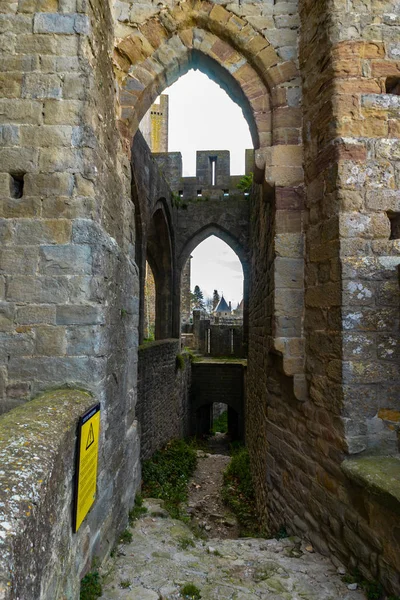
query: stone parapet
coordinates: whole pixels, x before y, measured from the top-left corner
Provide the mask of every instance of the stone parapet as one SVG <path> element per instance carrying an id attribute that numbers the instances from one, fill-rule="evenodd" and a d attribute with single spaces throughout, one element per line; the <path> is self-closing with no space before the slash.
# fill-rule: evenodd
<path id="1" fill-rule="evenodd" d="M 1 460 L 0 483 L 0 599 L 5 600 L 13 598 L 31 598 L 37 600 L 58 600 L 62 598 L 77 598 L 79 594 L 80 580 L 85 567 L 91 559 L 91 548 L 99 534 L 100 523 L 111 516 L 100 500 L 96 500 L 93 509 L 77 533 L 73 534 L 72 525 L 73 486 L 77 445 L 77 425 L 79 417 L 96 402 L 91 393 L 70 389 L 64 389 L 48 392 L 23 406 L 19 407 L 0 417 L 0 454 Z M 99 478 L 105 475 L 100 465 Z"/>

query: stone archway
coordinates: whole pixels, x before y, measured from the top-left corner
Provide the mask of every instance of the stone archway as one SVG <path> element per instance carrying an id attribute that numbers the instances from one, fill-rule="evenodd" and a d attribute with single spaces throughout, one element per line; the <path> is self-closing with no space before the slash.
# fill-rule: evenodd
<path id="1" fill-rule="evenodd" d="M 224 85 L 225 78 L 220 72 L 226 72 L 237 84 L 247 103 L 243 111 L 253 119 L 255 126 L 251 127 L 256 149 L 262 150 L 274 144 L 298 145 L 300 137 L 301 119 L 300 110 L 289 103 L 287 89 L 299 87 L 297 67 L 294 62 L 282 60 L 267 39 L 248 23 L 223 7 L 205 1 L 183 3 L 172 9 L 163 9 L 155 16 L 136 26 L 134 33 L 117 41 L 114 56 L 115 72 L 119 87 L 119 113 L 121 134 L 129 138 L 133 135 L 146 111 L 158 95 L 189 69 L 194 56 L 197 62 L 213 60 L 216 64 L 218 81 L 231 94 L 231 86 Z M 262 168 L 267 158 L 261 151 L 257 158 L 257 165 Z"/>
<path id="2" fill-rule="evenodd" d="M 119 129 L 128 151 L 132 137 L 142 118 L 158 95 L 194 65 L 203 69 L 221 84 L 241 106 L 250 126 L 255 146 L 255 178 L 258 183 L 267 182 L 274 195 L 268 195 L 267 201 L 273 203 L 273 216 L 276 229 L 269 234 L 273 263 L 271 274 L 273 281 L 270 303 L 273 307 L 274 333 L 271 337 L 274 350 L 284 355 L 289 347 L 287 339 L 301 339 L 303 335 L 303 321 L 299 318 L 299 327 L 288 329 L 280 316 L 287 297 L 292 295 L 291 280 L 293 275 L 299 280 L 302 271 L 303 247 L 297 240 L 303 236 L 302 202 L 296 200 L 302 197 L 303 180 L 301 132 L 302 122 L 300 104 L 292 101 L 294 90 L 300 98 L 300 86 L 298 70 L 294 62 L 280 57 L 266 37 L 248 22 L 221 6 L 204 1 L 182 3 L 172 8 L 163 8 L 142 23 L 136 23 L 127 36 L 116 40 L 114 56 L 115 74 L 118 86 L 118 103 L 117 110 Z M 304 370 L 303 359 L 297 355 L 286 360 L 291 375 L 299 376 Z M 274 239 L 276 233 L 285 242 L 276 249 Z M 296 294 L 304 297 L 303 284 Z"/>

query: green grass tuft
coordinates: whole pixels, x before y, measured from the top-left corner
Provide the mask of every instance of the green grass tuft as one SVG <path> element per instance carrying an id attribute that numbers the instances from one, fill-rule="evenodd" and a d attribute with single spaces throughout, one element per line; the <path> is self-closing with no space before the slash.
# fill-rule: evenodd
<path id="1" fill-rule="evenodd" d="M 101 579 L 98 571 L 94 571 L 89 573 L 81 580 L 80 591 L 80 600 L 95 600 L 101 596 L 102 592 Z"/>
<path id="2" fill-rule="evenodd" d="M 255 509 L 255 496 L 253 483 L 250 468 L 250 460 L 247 448 L 241 447 L 234 450 L 231 461 L 224 473 L 224 480 L 222 494 L 224 501 L 231 509 L 236 516 L 240 527 L 240 535 L 246 537 L 263 536 L 265 532 L 260 529 L 259 521 Z"/>
<path id="3" fill-rule="evenodd" d="M 119 539 L 119 543 L 126 544 L 132 543 L 131 542 L 133 537 L 131 532 L 127 529 L 120 534 Z"/>
<path id="4" fill-rule="evenodd" d="M 143 515 L 147 513 L 147 508 L 143 506 L 143 500 L 140 494 L 135 495 L 135 501 L 134 506 L 129 512 L 129 525 L 133 526 L 133 523 Z"/>
<path id="5" fill-rule="evenodd" d="M 183 440 L 173 440 L 166 445 L 163 449 L 155 453 L 152 458 L 144 462 L 142 471 L 143 477 L 143 486 L 142 491 L 145 497 L 158 498 L 164 500 L 165 507 L 173 518 L 185 519 L 185 515 L 181 508 L 181 504 L 187 501 L 188 493 L 187 488 L 189 480 L 195 469 L 197 461 L 196 450 Z"/>
<path id="6" fill-rule="evenodd" d="M 183 598 L 190 600 L 200 600 L 201 596 L 200 590 L 195 585 L 191 583 L 186 584 L 180 588 L 180 593 Z"/>

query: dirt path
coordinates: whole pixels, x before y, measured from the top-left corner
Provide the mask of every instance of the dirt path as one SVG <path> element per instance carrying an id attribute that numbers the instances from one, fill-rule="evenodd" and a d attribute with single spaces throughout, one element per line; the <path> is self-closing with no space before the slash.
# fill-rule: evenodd
<path id="1" fill-rule="evenodd" d="M 238 528 L 236 518 L 223 503 L 221 492 L 223 481 L 223 473 L 231 458 L 225 454 L 213 454 L 198 450 L 198 465 L 189 486 L 188 511 L 192 519 L 192 523 L 196 529 L 200 529 L 205 537 L 209 538 L 232 539 L 238 537 Z"/>

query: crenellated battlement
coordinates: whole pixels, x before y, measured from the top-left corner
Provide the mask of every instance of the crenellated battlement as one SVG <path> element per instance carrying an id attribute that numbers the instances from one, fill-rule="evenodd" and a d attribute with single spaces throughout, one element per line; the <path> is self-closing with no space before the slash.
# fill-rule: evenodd
<path id="1" fill-rule="evenodd" d="M 171 187 L 172 191 L 184 199 L 192 199 L 205 196 L 214 199 L 226 196 L 241 196 L 245 193 L 237 187 L 244 175 L 230 175 L 230 152 L 226 150 L 198 150 L 196 154 L 196 177 L 183 177 L 182 156 L 181 152 L 164 152 L 152 154 Z M 245 154 L 245 174 L 250 174 L 254 169 L 254 149 L 246 149 Z"/>

